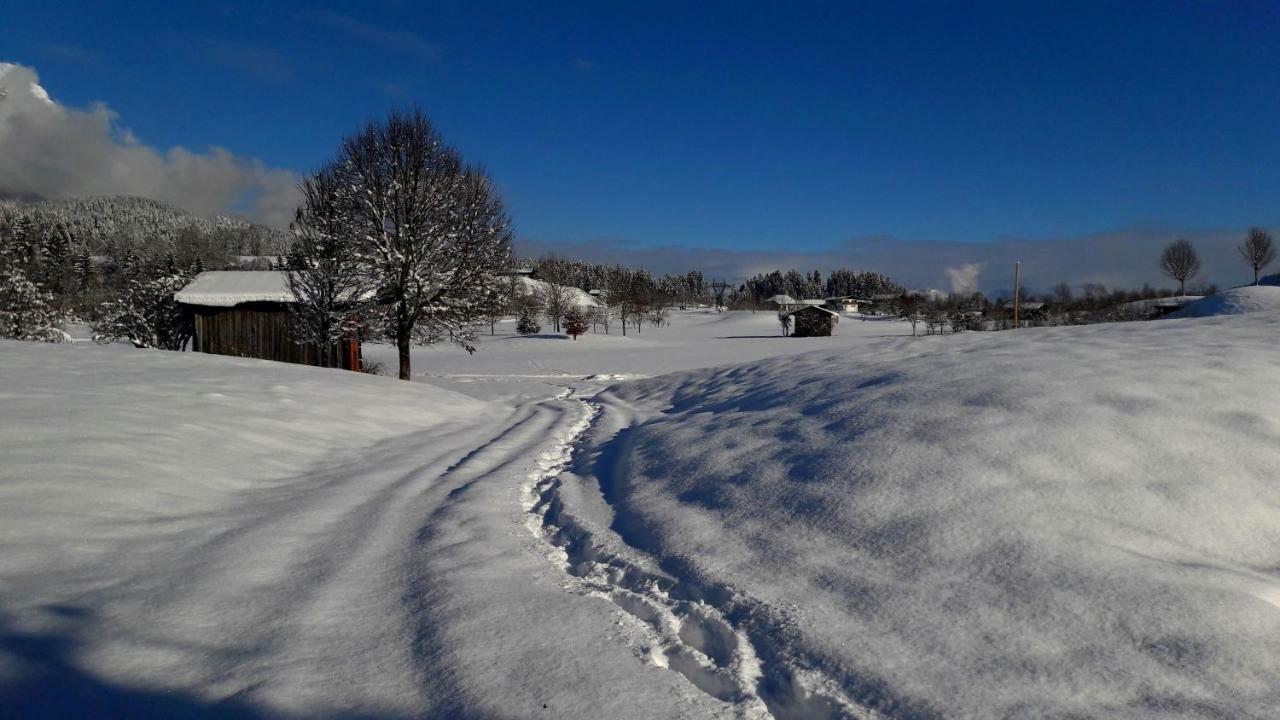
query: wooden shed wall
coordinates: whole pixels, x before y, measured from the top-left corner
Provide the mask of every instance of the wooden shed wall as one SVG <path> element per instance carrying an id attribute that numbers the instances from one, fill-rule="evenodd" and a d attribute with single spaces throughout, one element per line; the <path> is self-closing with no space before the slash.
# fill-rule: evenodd
<path id="1" fill-rule="evenodd" d="M 836 317 L 824 311 L 816 309 L 810 309 L 800 310 L 792 315 L 794 326 L 793 336 L 798 337 L 831 336 L 833 330 Z"/>
<path id="2" fill-rule="evenodd" d="M 194 326 L 193 350 L 206 353 L 258 358 L 282 362 L 353 369 L 359 369 L 359 351 L 358 340 L 345 343 L 328 358 L 328 362 L 322 362 L 322 349 L 313 344 L 298 344 L 291 327 L 287 307 L 277 303 L 248 303 L 229 308 L 196 306 L 191 307 Z"/>

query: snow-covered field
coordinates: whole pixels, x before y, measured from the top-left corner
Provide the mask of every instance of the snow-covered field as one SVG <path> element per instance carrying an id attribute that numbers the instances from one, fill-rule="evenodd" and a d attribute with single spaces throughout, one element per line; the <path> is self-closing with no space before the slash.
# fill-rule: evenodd
<path id="1" fill-rule="evenodd" d="M 0 444 L 0 717 L 543 717 L 598 718 L 1270 717 L 1280 704 L 1280 428 L 1279 314 L 914 338 L 901 322 L 842 318 L 835 338 L 782 339 L 773 314 L 689 312 L 636 336 L 516 337 L 504 323 L 473 357 L 444 346 L 415 352 L 415 383 L 241 359 L 77 345 L 0 344 Z"/>
<path id="2" fill-rule="evenodd" d="M 483 331 L 477 353 L 472 356 L 445 344 L 414 349 L 414 377 L 436 385 L 485 399 L 538 398 L 559 386 L 589 378 L 606 383 L 822 349 L 859 349 L 886 339 L 911 335 L 909 326 L 896 320 L 852 315 L 841 317 L 832 338 L 784 338 L 775 312 L 715 312 L 711 310 L 673 311 L 670 325 L 655 329 L 646 323 L 638 335 L 632 326 L 624 337 L 616 320 L 608 333 L 590 333 L 575 340 L 548 332 L 525 338 L 514 333 L 514 321 L 498 323 L 494 337 Z M 395 372 L 395 349 L 387 346 L 365 346 L 365 357 L 383 362 L 390 373 Z"/>

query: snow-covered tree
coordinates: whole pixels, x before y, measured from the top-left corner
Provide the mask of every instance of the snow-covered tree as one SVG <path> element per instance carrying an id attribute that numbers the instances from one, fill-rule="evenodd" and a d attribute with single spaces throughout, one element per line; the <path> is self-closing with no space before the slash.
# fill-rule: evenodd
<path id="1" fill-rule="evenodd" d="M 589 314 L 580 306 L 573 304 L 565 311 L 563 319 L 563 330 L 575 340 L 590 329 L 591 320 Z"/>
<path id="2" fill-rule="evenodd" d="M 297 301 L 290 305 L 291 320 L 297 341 L 322 347 L 321 364 L 326 365 L 338 358 L 338 343 L 359 330 L 355 319 L 372 293 L 374 280 L 362 261 L 360 240 L 350 219 L 354 211 L 352 187 L 342 176 L 340 167 L 331 166 L 304 180 L 302 185 L 303 201 L 290 228 L 293 238 L 286 277 L 290 289 Z"/>
<path id="3" fill-rule="evenodd" d="M 177 351 L 183 350 L 191 335 L 191 325 L 173 295 L 188 283 L 190 278 L 182 273 L 130 280 L 122 296 L 117 300 L 105 302 L 99 309 L 99 317 L 91 326 L 96 340 L 107 342 L 124 339 L 141 348 L 154 348 Z"/>
<path id="4" fill-rule="evenodd" d="M 536 334 L 542 330 L 537 321 L 538 314 L 534 305 L 526 304 L 521 308 L 516 325 L 516 329 L 519 334 L 526 336 Z"/>
<path id="5" fill-rule="evenodd" d="M 94 263 L 89 247 L 86 245 L 81 247 L 74 264 L 74 273 L 76 284 L 76 288 L 82 297 L 92 290 L 97 285 L 97 269 Z"/>
<path id="6" fill-rule="evenodd" d="M 378 282 L 382 304 L 376 318 L 384 334 L 397 343 L 400 379 L 411 378 L 410 346 L 449 339 L 474 352 L 475 329 L 493 303 L 500 302 L 500 272 L 511 266 L 511 226 L 490 180 L 481 170 L 464 168 L 457 152 L 446 145 L 424 114 L 416 110 L 391 113 L 384 121 L 374 121 L 344 141 L 337 161 L 355 193 L 352 228 L 362 239 L 363 261 Z"/>
<path id="7" fill-rule="evenodd" d="M 51 307 L 53 296 L 28 279 L 22 267 L 15 263 L 4 263 L 0 268 L 0 336 L 24 340 L 59 342 L 67 336 L 57 327 L 60 320 L 59 314 Z"/>

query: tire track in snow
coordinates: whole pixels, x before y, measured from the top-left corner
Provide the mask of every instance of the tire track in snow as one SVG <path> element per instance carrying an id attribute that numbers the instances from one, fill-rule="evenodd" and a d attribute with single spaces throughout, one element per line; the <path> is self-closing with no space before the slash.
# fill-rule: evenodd
<path id="1" fill-rule="evenodd" d="M 835 680 L 788 657 L 771 636 L 777 632 L 772 614 L 760 603 L 721 586 L 711 591 L 660 571 L 645 569 L 641 564 L 610 550 L 568 511 L 561 495 L 562 476 L 571 466 L 579 441 L 604 415 L 604 404 L 574 398 L 574 388 L 568 388 L 557 400 L 575 399 L 583 407 L 582 416 L 562 434 L 555 448 L 543 454 L 525 489 L 529 531 L 553 547 L 548 554 L 563 566 L 570 591 L 609 600 L 641 626 L 650 642 L 638 651 L 643 659 L 681 674 L 698 690 L 733 706 L 739 717 L 783 720 L 852 718 L 858 720 L 878 720 L 884 716 L 850 699 Z"/>

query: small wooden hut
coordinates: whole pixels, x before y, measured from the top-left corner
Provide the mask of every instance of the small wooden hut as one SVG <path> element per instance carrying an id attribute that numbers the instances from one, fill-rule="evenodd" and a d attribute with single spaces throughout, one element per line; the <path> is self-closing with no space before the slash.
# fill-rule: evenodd
<path id="1" fill-rule="evenodd" d="M 793 327 L 792 337 L 806 337 L 831 336 L 835 325 L 839 317 L 837 313 L 817 305 L 807 305 L 786 313 L 791 319 Z"/>
<path id="2" fill-rule="evenodd" d="M 326 349 L 313 344 L 299 343 L 291 325 L 288 306 L 296 300 L 289 288 L 285 273 L 280 271 L 208 271 L 198 275 L 174 296 L 193 322 L 192 351 L 264 359 L 274 361 L 357 370 L 361 368 L 361 349 L 358 337 L 339 343 L 336 348 Z"/>

